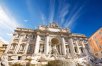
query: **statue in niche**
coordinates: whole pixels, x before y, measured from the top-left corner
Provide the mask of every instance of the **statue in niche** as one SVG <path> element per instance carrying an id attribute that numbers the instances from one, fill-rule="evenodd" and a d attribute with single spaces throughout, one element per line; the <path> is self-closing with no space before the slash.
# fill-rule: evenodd
<path id="1" fill-rule="evenodd" d="M 44 46 L 40 46 L 39 52 L 42 53 L 44 52 Z"/>
<path id="2" fill-rule="evenodd" d="M 59 53 L 55 44 L 53 47 L 52 45 L 52 49 L 51 54 L 53 54 L 58 55 Z"/>
<path id="3" fill-rule="evenodd" d="M 1 57 L 1 66 L 9 66 L 8 61 L 8 57 L 5 53 L 4 56 Z"/>
<path id="4" fill-rule="evenodd" d="M 59 42 L 58 38 L 54 38 L 51 40 L 52 46 L 51 47 L 52 51 L 51 49 L 51 54 L 59 55 L 57 54 L 59 54 L 58 49 Z"/>

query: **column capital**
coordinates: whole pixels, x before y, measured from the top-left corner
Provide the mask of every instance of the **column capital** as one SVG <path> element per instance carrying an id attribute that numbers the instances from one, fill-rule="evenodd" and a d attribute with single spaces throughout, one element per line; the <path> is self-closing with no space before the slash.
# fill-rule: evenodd
<path id="1" fill-rule="evenodd" d="M 61 38 L 64 38 L 64 35 L 61 34 Z"/>
<path id="2" fill-rule="evenodd" d="M 35 33 L 38 35 L 40 35 L 40 32 Z"/>
<path id="3" fill-rule="evenodd" d="M 49 33 L 45 33 L 45 36 L 49 36 Z"/>

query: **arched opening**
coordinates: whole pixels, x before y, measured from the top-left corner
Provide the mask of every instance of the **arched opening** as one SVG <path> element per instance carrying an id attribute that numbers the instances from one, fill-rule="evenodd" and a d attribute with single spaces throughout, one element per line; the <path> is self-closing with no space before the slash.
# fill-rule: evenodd
<path id="1" fill-rule="evenodd" d="M 59 54 L 60 52 L 60 42 L 58 38 L 52 38 L 51 41 L 51 47 L 52 49 L 51 54 Z"/>

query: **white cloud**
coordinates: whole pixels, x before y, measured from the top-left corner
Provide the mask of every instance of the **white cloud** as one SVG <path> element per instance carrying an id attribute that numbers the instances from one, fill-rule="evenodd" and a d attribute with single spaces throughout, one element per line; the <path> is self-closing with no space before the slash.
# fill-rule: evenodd
<path id="1" fill-rule="evenodd" d="M 8 36 L 12 36 L 12 33 L 7 33 Z"/>
<path id="2" fill-rule="evenodd" d="M 6 7 L 0 6 L 0 39 L 4 41 L 6 42 L 8 41 L 5 41 L 6 40 L 11 40 L 7 38 L 11 38 L 9 37 L 11 37 L 10 34 L 11 33 L 13 32 L 16 27 L 20 27 L 21 25 L 18 23 L 17 22 L 11 14 L 10 12 Z M 6 39 L 4 40 L 4 38 L 6 38 Z"/>
<path id="3" fill-rule="evenodd" d="M 84 6 L 84 5 L 80 7 L 73 15 L 70 19 L 66 20 L 67 25 L 66 23 L 65 27 L 69 27 L 72 28 L 72 24 L 74 24 L 74 23 L 80 16 L 80 14 Z M 68 23 L 67 24 L 67 22 L 68 22 Z"/>
<path id="4" fill-rule="evenodd" d="M 1 37 L 0 36 L 0 40 L 6 44 L 10 43 L 4 39 Z"/>
<path id="5" fill-rule="evenodd" d="M 55 0 L 50 0 L 50 8 L 49 12 L 50 10 L 49 17 L 49 21 L 50 23 L 53 22 L 54 18 L 55 8 Z"/>
<path id="6" fill-rule="evenodd" d="M 63 24 L 65 20 L 65 16 L 68 15 L 69 11 L 69 3 L 67 6 L 63 6 L 63 10 L 62 8 L 60 15 L 61 19 L 61 26 Z"/>
<path id="7" fill-rule="evenodd" d="M 19 26 L 19 25 L 14 18 L 10 15 L 9 16 L 10 12 L 9 14 L 6 12 L 5 8 L 0 6 L 0 27 L 3 26 L 4 28 L 4 26 L 10 29 L 11 30 Z"/>
<path id="8" fill-rule="evenodd" d="M 30 20 L 25 19 L 24 22 L 28 22 Z"/>
<path id="9" fill-rule="evenodd" d="M 45 24 L 47 21 L 45 15 L 41 12 L 40 13 L 40 14 L 43 26 L 44 25 L 47 25 Z"/>

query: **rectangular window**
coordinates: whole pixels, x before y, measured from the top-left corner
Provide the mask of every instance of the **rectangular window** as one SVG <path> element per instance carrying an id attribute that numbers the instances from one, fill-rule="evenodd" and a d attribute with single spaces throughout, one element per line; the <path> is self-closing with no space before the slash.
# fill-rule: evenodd
<path id="1" fill-rule="evenodd" d="M 28 38 L 28 34 L 27 33 L 25 38 Z"/>
<path id="2" fill-rule="evenodd" d="M 40 43 L 40 47 L 39 52 L 43 53 L 44 51 L 44 45 L 41 45 Z"/>
<path id="3" fill-rule="evenodd" d="M 102 46 L 100 44 L 100 49 L 102 49 Z"/>
<path id="4" fill-rule="evenodd" d="M 18 56 L 18 60 L 21 60 L 21 56 Z"/>
<path id="5" fill-rule="evenodd" d="M 77 52 L 77 47 L 74 47 L 76 54 Z"/>
<path id="6" fill-rule="evenodd" d="M 17 34 L 16 38 L 20 38 L 20 34 Z"/>
<path id="7" fill-rule="evenodd" d="M 71 50 L 69 48 L 69 53 L 71 53 Z"/>
<path id="8" fill-rule="evenodd" d="M 35 47 L 33 44 L 29 44 L 27 52 L 27 54 L 33 54 L 34 50 L 34 46 Z"/>
<path id="9" fill-rule="evenodd" d="M 83 49 L 84 48 L 80 47 L 81 52 L 83 53 Z"/>
<path id="10" fill-rule="evenodd" d="M 45 41 L 45 36 L 41 36 L 41 40 L 44 41 Z"/>
<path id="11" fill-rule="evenodd" d="M 102 35 L 102 32 L 99 32 L 100 35 Z"/>
<path id="12" fill-rule="evenodd" d="M 35 35 L 33 35 L 33 39 L 35 39 Z"/>
<path id="13" fill-rule="evenodd" d="M 98 40 L 95 40 L 96 44 L 100 43 L 98 41 Z"/>
<path id="14" fill-rule="evenodd" d="M 95 56 L 98 56 L 98 53 L 96 53 Z"/>
<path id="15" fill-rule="evenodd" d="M 96 39 L 96 36 L 92 37 L 95 39 Z"/>

